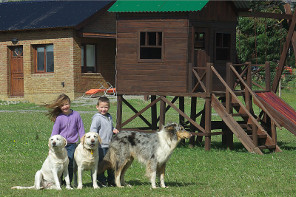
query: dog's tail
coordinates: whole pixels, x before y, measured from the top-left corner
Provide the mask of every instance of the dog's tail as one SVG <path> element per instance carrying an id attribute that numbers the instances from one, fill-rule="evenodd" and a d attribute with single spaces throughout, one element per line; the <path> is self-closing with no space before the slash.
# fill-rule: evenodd
<path id="1" fill-rule="evenodd" d="M 101 162 L 99 162 L 98 167 L 98 173 L 96 174 L 100 174 L 104 172 L 109 169 L 114 169 L 113 161 L 115 161 L 114 152 L 113 150 L 112 152 L 112 148 L 109 148 L 109 149 L 105 156 Z"/>
<path id="2" fill-rule="evenodd" d="M 35 189 L 35 186 L 23 187 L 25 186 L 14 186 L 10 188 L 13 189 Z"/>

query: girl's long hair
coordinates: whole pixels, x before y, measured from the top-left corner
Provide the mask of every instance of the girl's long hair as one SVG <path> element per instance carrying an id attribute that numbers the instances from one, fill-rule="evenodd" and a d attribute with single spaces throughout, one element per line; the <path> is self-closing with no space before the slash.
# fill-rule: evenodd
<path id="1" fill-rule="evenodd" d="M 49 108 L 49 111 L 47 115 L 48 115 L 51 121 L 55 122 L 56 119 L 58 115 L 60 115 L 62 112 L 60 108 L 66 101 L 70 103 L 70 99 L 66 94 L 62 94 L 60 95 L 59 95 L 57 99 L 51 104 L 46 105 L 47 108 Z"/>

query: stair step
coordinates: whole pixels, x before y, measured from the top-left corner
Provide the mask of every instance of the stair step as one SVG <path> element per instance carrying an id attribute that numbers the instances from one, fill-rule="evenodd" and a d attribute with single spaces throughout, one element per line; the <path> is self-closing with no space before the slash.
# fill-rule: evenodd
<path id="1" fill-rule="evenodd" d="M 248 118 L 249 116 L 247 114 L 235 113 L 233 114 L 232 115 L 232 116 L 237 117 L 243 117 Z"/>
<path id="2" fill-rule="evenodd" d="M 261 150 L 266 149 L 275 149 L 276 147 L 276 145 L 261 145 L 257 147 Z"/>
<path id="3" fill-rule="evenodd" d="M 267 138 L 267 134 L 258 134 L 257 137 L 258 135 L 258 139 L 263 139 Z M 253 136 L 251 135 L 247 135 L 252 139 L 253 139 Z"/>
<path id="4" fill-rule="evenodd" d="M 232 103 L 232 106 L 235 107 L 240 107 L 240 104 L 238 103 Z"/>

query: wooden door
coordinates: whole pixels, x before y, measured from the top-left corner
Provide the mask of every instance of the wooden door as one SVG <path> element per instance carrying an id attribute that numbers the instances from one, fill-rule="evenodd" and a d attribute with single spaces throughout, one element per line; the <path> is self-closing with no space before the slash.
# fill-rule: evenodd
<path id="1" fill-rule="evenodd" d="M 194 67 L 199 68 L 196 70 L 200 78 L 201 77 L 202 77 L 205 71 L 206 70 L 200 69 L 198 69 L 203 67 L 205 68 L 207 64 L 210 60 L 209 55 L 209 29 L 207 28 L 195 28 L 194 37 Z M 197 82 L 196 78 L 194 76 L 193 83 L 193 88 Z M 202 81 L 205 83 L 205 76 Z"/>
<path id="2" fill-rule="evenodd" d="M 24 96 L 24 82 L 23 63 L 23 47 L 21 46 L 18 46 L 10 48 L 10 96 Z"/>

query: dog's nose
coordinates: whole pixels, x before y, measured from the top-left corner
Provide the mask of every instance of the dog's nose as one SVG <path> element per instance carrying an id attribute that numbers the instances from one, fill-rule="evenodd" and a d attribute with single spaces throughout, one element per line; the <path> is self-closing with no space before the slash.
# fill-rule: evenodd
<path id="1" fill-rule="evenodd" d="M 56 146 L 56 142 L 55 141 L 51 144 L 54 146 Z"/>
<path id="2" fill-rule="evenodd" d="M 96 140 L 92 139 L 91 142 L 94 143 L 95 141 Z"/>

